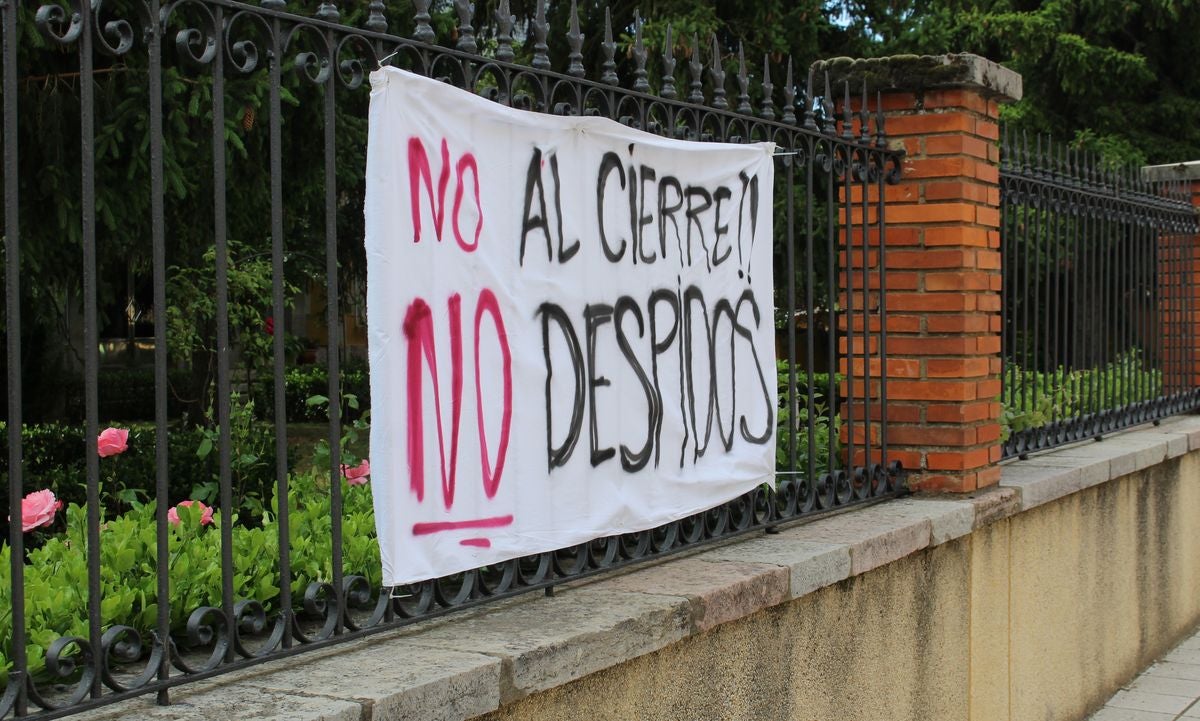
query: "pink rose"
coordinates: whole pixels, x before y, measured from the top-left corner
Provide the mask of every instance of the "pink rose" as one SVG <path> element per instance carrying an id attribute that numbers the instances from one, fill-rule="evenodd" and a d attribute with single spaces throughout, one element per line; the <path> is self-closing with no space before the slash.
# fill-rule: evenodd
<path id="1" fill-rule="evenodd" d="M 114 428 L 110 427 L 101 432 L 97 439 L 97 449 L 99 457 L 106 457 L 120 454 L 126 450 L 129 431 L 125 429 Z"/>
<path id="2" fill-rule="evenodd" d="M 194 505 L 198 505 L 202 511 L 201 518 L 201 525 L 208 525 L 212 523 L 213 512 L 212 508 L 199 501 L 191 500 L 186 500 L 181 502 L 167 512 L 168 521 L 174 525 L 180 525 L 182 522 L 177 510 L 178 507 L 191 507 Z"/>
<path id="3" fill-rule="evenodd" d="M 370 469 L 369 460 L 363 459 L 361 463 L 355 467 L 350 467 L 343 464 L 341 470 L 343 476 L 349 485 L 361 485 L 367 483 L 369 479 Z"/>
<path id="4" fill-rule="evenodd" d="M 63 503 L 57 499 L 51 490 L 45 489 L 29 493 L 22 501 L 22 528 L 24 532 L 28 532 L 36 528 L 49 525 L 53 522 L 56 512 L 63 507 Z"/>

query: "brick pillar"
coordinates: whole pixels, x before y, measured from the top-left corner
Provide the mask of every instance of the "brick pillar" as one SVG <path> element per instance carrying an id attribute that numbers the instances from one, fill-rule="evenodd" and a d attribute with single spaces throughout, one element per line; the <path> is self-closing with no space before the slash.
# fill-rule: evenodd
<path id="1" fill-rule="evenodd" d="M 1020 99 L 1021 76 L 976 55 L 953 56 L 830 61 L 817 68 L 829 71 L 835 88 L 848 79 L 853 89 L 866 80 L 873 103 L 876 90 L 881 92 L 889 144 L 906 150 L 900 183 L 886 191 L 887 373 L 889 458 L 902 460 L 914 490 L 967 492 L 999 482 L 1000 436 L 1000 307 L 999 104 Z"/>
<path id="2" fill-rule="evenodd" d="M 1164 379 L 1163 389 L 1167 396 L 1200 387 L 1200 236 L 1173 234 L 1159 238 L 1158 289 L 1159 326 L 1167 351 L 1162 363 Z M 1142 180 L 1161 184 L 1163 191 L 1175 197 L 1189 197 L 1194 207 L 1200 209 L 1200 161 L 1143 167 Z"/>

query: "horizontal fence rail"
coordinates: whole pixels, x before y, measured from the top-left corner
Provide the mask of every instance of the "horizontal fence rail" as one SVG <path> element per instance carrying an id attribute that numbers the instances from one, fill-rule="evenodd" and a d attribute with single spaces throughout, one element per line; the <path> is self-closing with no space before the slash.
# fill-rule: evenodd
<path id="1" fill-rule="evenodd" d="M 1001 182 L 1003 269 L 1003 420 L 1008 432 L 1003 449 L 1006 458 L 1090 438 L 1200 407 L 1200 377 L 1196 375 L 1193 247 L 1198 227 L 1189 188 L 1181 183 L 1144 181 L 1138 168 L 1106 164 L 1094 155 L 1043 138 L 1011 137 L 1005 132 L 1001 150 Z"/>
<path id="2" fill-rule="evenodd" d="M 577 7 L 548 19 L 544 0 L 527 23 L 516 23 L 505 1 L 485 32 L 466 1 L 436 12 L 419 0 L 413 17 L 390 22 L 380 0 L 345 10 L 325 1 L 310 18 L 278 0 L 254 5 L 228 0 L 3 4 L 4 213 L 7 536 L 0 581 L 0 650 L 4 662 L 0 717 L 54 718 L 149 692 L 166 704 L 170 687 L 716 540 L 894 495 L 903 489 L 902 469 L 888 461 L 886 429 L 842 412 L 848 402 L 886 406 L 886 342 L 885 314 L 884 242 L 875 263 L 846 267 L 841 256 L 873 257 L 868 238 L 884 235 L 884 185 L 899 178 L 900 153 L 887 148 L 882 112 L 870 114 L 865 93 L 852 114 L 849 86 L 814 91 L 812 73 L 799 88 L 791 70 L 766 66 L 753 82 L 736 41 L 667 38 L 652 58 L 635 18 L 619 50 L 606 15 L 595 78 L 588 77 Z M 542 113 L 603 116 L 655 134 L 691 140 L 777 143 L 775 320 L 780 398 L 776 481 L 714 509 L 654 530 L 615 537 L 405 587 L 381 588 L 364 442 L 369 403 L 362 364 L 354 364 L 348 335 L 363 294 L 362 205 L 367 73 L 383 62 L 438 79 L 506 105 Z M 137 368 L 113 369 L 99 351 L 119 347 L 153 354 L 147 380 L 136 386 Z M 75 354 L 50 362 L 38 334 L 56 332 Z"/>

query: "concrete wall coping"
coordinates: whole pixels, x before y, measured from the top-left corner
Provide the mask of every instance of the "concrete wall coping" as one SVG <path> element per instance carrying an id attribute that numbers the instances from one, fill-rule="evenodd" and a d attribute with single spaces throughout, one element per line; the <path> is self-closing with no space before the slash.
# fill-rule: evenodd
<path id="1" fill-rule="evenodd" d="M 1168 164 L 1147 166 L 1141 167 L 1142 179 L 1148 181 L 1169 181 L 1200 180 L 1200 161 L 1191 161 Z"/>
<path id="2" fill-rule="evenodd" d="M 865 83 L 870 91 L 898 91 L 919 93 L 935 89 L 972 88 L 986 97 L 1003 102 L 1017 102 L 1023 97 L 1023 80 L 1020 74 L 982 56 L 966 53 L 939 55 L 899 55 L 870 59 L 839 57 L 815 62 L 812 66 L 818 84 L 824 80 L 819 76 L 827 71 L 835 89 L 834 96 L 841 97 L 836 88 L 848 81 L 853 90 Z"/>
<path id="3" fill-rule="evenodd" d="M 1200 449 L 1200 417 L 1186 416 L 1163 421 L 1160 425 L 1054 450 L 1003 465 L 1001 486 L 961 496 L 913 496 L 783 528 L 779 533 L 748 536 L 688 554 L 560 586 L 553 597 L 531 594 L 173 689 L 171 706 L 157 707 L 149 695 L 83 715 L 90 719 L 174 719 L 193 721 L 225 719 L 233 708 L 242 719 L 309 721 L 380 721 L 386 719 L 465 720 L 496 709 L 502 704 L 558 686 L 663 648 L 672 643 L 966 535 L 983 526 L 1088 488 Z"/>

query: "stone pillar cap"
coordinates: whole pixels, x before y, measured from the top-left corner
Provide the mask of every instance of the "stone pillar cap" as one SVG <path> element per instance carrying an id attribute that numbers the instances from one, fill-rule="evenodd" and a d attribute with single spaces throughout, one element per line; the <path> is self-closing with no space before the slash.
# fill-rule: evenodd
<path id="1" fill-rule="evenodd" d="M 1142 179 L 1146 181 L 1167 181 L 1200 180 L 1200 161 L 1185 162 L 1146 166 L 1141 167 Z"/>
<path id="2" fill-rule="evenodd" d="M 839 85 L 849 80 L 853 93 L 865 81 L 869 91 L 899 91 L 920 93 L 926 90 L 955 88 L 974 89 L 986 97 L 1003 102 L 1013 102 L 1021 99 L 1023 91 L 1021 75 L 981 56 L 963 53 L 940 55 L 898 55 L 880 58 L 862 59 L 839 57 L 816 62 L 812 65 L 815 86 L 823 83 L 822 73 L 828 72 L 832 84 Z"/>

